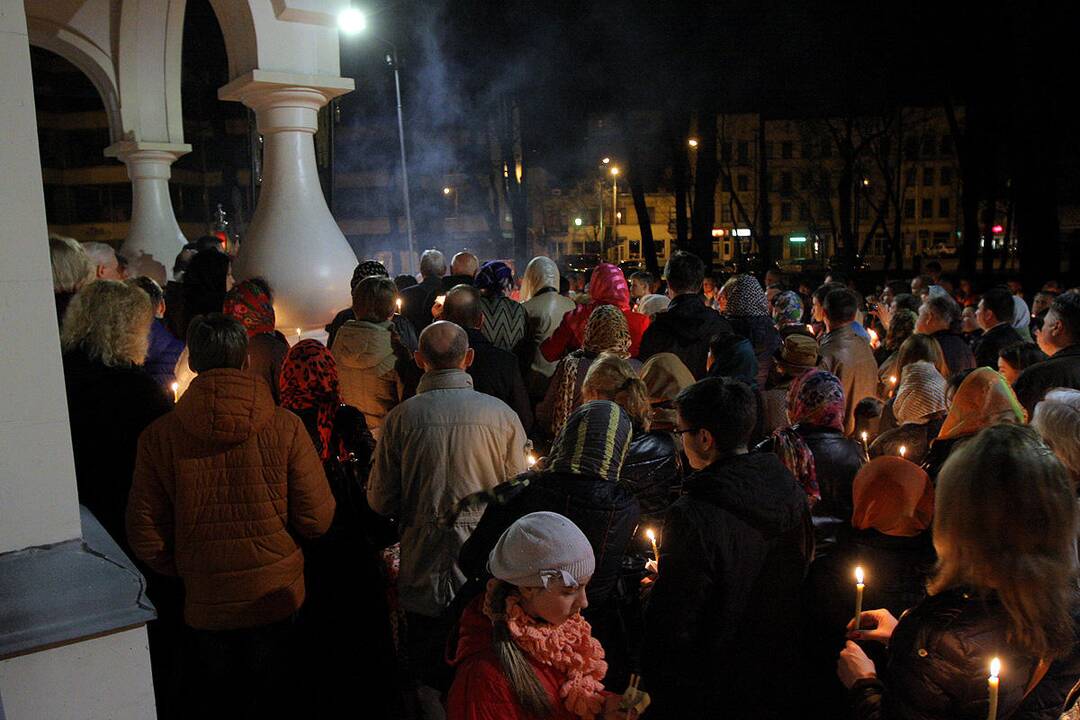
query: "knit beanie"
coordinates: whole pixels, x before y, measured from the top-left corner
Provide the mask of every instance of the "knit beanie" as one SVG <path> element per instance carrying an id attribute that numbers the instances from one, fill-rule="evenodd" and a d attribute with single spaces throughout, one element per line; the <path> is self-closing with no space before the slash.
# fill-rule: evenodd
<path id="1" fill-rule="evenodd" d="M 519 587 L 547 587 L 552 578 L 559 577 L 565 587 L 575 587 L 594 573 L 595 559 L 591 545 L 582 531 L 569 519 L 554 512 L 532 512 L 515 521 L 503 534 L 489 555 L 488 569 L 495 578 Z"/>
<path id="2" fill-rule="evenodd" d="M 388 271 L 382 263 L 374 260 L 368 260 L 358 264 L 354 271 L 350 284 L 352 289 L 355 289 L 364 278 L 371 276 L 389 277 Z"/>
<path id="3" fill-rule="evenodd" d="M 908 365 L 904 368 L 893 406 L 894 415 L 899 423 L 924 423 L 929 416 L 947 409 L 945 398 L 946 381 L 934 365 L 926 361 L 918 361 Z"/>

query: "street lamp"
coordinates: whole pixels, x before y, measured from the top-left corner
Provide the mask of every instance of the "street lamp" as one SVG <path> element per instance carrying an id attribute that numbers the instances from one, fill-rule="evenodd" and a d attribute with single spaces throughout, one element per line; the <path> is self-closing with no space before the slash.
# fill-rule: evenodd
<path id="1" fill-rule="evenodd" d="M 454 205 L 453 210 L 453 217 L 457 218 L 458 214 L 458 196 L 454 188 L 447 186 L 442 189 L 443 196 L 449 198 L 452 194 L 453 196 Z"/>
<path id="2" fill-rule="evenodd" d="M 400 84 L 398 56 L 396 45 L 384 39 L 371 35 L 373 39 L 381 43 L 391 50 L 384 58 L 387 65 L 393 68 L 395 85 L 397 122 L 398 126 L 402 177 L 402 187 L 408 244 L 408 267 L 410 272 L 415 274 L 415 246 L 412 220 L 403 123 L 403 114 Z M 340 30 L 347 35 L 355 35 L 367 29 L 366 16 L 354 7 L 347 7 L 338 14 L 338 25 Z"/>
<path id="3" fill-rule="evenodd" d="M 578 217 L 574 218 L 574 225 L 578 227 L 580 227 L 583 225 L 583 221 L 581 217 Z"/>
<path id="4" fill-rule="evenodd" d="M 688 140 L 688 144 L 690 148 L 695 149 L 698 147 L 699 143 L 697 139 L 695 138 L 691 138 Z"/>
<path id="5" fill-rule="evenodd" d="M 617 178 L 619 174 L 619 169 L 617 166 L 613 166 L 609 169 L 613 179 L 613 201 L 612 205 L 613 215 L 612 227 L 613 235 L 613 241 L 615 238 L 615 227 L 617 224 L 618 217 L 617 208 Z"/>
<path id="6" fill-rule="evenodd" d="M 606 165 L 610 163 L 610 159 L 609 157 L 605 157 L 602 159 L 602 163 Z"/>

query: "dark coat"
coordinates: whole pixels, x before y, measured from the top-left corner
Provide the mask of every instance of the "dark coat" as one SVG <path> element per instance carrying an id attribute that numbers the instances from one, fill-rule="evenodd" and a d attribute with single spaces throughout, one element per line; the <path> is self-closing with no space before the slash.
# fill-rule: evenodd
<path id="1" fill-rule="evenodd" d="M 670 351 L 679 357 L 697 380 L 705 377 L 709 343 L 714 335 L 732 331 L 731 324 L 713 309 L 706 307 L 700 295 L 693 293 L 680 295 L 672 299 L 667 309 L 656 314 L 642 336 L 641 347 L 638 357 L 643 362 L 653 355 Z"/>
<path id="2" fill-rule="evenodd" d="M 1067 693 L 1080 676 L 1080 644 L 1075 644 L 1070 656 L 1052 663 L 1046 675 L 1025 700 L 1023 694 L 1038 661 L 1010 642 L 1006 633 L 1007 615 L 994 595 L 986 598 L 959 590 L 950 590 L 928 598 L 901 618 L 890 639 L 887 664 L 879 679 L 858 681 L 851 691 L 852 717 L 862 720 L 981 720 L 988 715 L 987 675 L 989 658 L 998 656 L 1008 671 L 1001 674 L 998 717 L 1013 720 L 1057 720 Z M 1074 626 L 1080 618 L 1080 612 L 1074 611 Z"/>
<path id="3" fill-rule="evenodd" d="M 449 275 L 442 278 L 442 287 L 444 292 L 450 290 L 459 285 L 475 286 L 475 277 L 468 275 Z"/>
<path id="4" fill-rule="evenodd" d="M 922 465 L 929 451 L 930 443 L 937 437 L 946 416 L 942 412 L 939 416 L 924 424 L 907 423 L 899 427 L 895 427 L 880 434 L 871 444 L 869 448 L 870 459 L 885 455 L 899 456 L 899 447 L 906 447 L 906 458 L 915 464 Z"/>
<path id="5" fill-rule="evenodd" d="M 175 366 L 186 344 L 177 339 L 167 328 L 163 321 L 155 318 L 151 323 L 149 346 L 143 369 L 161 386 L 167 388 L 175 381 Z"/>
<path id="6" fill-rule="evenodd" d="M 937 439 L 932 442 L 924 460 L 922 466 L 927 473 L 932 483 L 936 484 L 937 477 L 941 469 L 953 450 L 972 436 L 964 436 L 945 440 Z"/>
<path id="7" fill-rule="evenodd" d="M 122 548 L 128 549 L 124 522 L 128 496 L 132 481 L 139 435 L 152 421 L 172 410 L 172 400 L 165 390 L 139 367 L 111 368 L 90 360 L 80 350 L 64 354 L 63 361 L 79 501 L 89 509 Z"/>
<path id="8" fill-rule="evenodd" d="M 976 367 L 987 366 L 997 371 L 998 365 L 998 356 L 1000 349 L 1023 341 L 1017 330 L 1007 323 L 1001 323 L 982 334 L 973 346 Z"/>
<path id="9" fill-rule="evenodd" d="M 422 282 L 400 291 L 403 307 L 403 313 L 410 321 L 418 333 L 433 321 L 431 312 L 436 296 L 443 294 L 442 277 L 426 277 Z"/>
<path id="10" fill-rule="evenodd" d="M 406 317 L 400 314 L 394 314 L 391 318 L 394 328 L 397 332 L 402 345 L 413 353 L 418 347 L 417 331 Z M 345 323 L 351 320 L 356 320 L 352 308 L 346 308 L 338 313 L 331 322 L 324 328 L 328 334 L 326 347 L 332 348 L 335 337 L 337 333 Z"/>
<path id="11" fill-rule="evenodd" d="M 785 683 L 776 683 L 777 672 L 795 665 L 793 638 L 798 630 L 799 591 L 813 553 L 813 536 L 805 493 L 774 454 L 752 453 L 725 458 L 689 476 L 684 483 L 685 494 L 668 509 L 660 550 L 659 573 L 647 604 L 643 659 L 644 686 L 655 703 L 649 712 L 655 718 L 714 717 L 721 708 L 724 718 L 773 718 L 786 702 Z"/>
<path id="12" fill-rule="evenodd" d="M 612 596 L 618 576 L 622 557 L 637 526 L 639 511 L 637 499 L 622 485 L 591 476 L 552 472 L 527 473 L 518 479 L 527 478 L 529 483 L 517 482 L 513 485 L 505 485 L 506 492 L 495 491 L 504 501 L 489 503 L 477 527 L 462 548 L 459 557 L 459 565 L 470 579 L 484 577 L 489 553 L 494 548 L 502 534 L 514 521 L 532 512 L 551 511 L 564 515 L 578 526 L 589 540 L 595 555 L 595 571 L 588 586 L 589 609 L 584 614 L 599 613 Z"/>
<path id="13" fill-rule="evenodd" d="M 974 356 L 970 347 L 960 334 L 947 331 L 939 331 L 932 334 L 933 338 L 937 340 L 941 348 L 949 374 L 952 375 L 958 372 L 976 367 Z M 996 360 L 994 366 L 996 370 Z"/>
<path id="14" fill-rule="evenodd" d="M 737 317 L 725 316 L 734 332 L 751 341 L 758 362 L 757 381 L 759 387 L 765 387 L 772 364 L 773 356 L 782 344 L 782 339 L 771 318 L 767 316 L 755 316 Z"/>
<path id="15" fill-rule="evenodd" d="M 636 496 L 640 506 L 643 522 L 659 521 L 676 497 L 682 474 L 680 458 L 672 433 L 660 431 L 652 431 L 645 433 L 637 433 L 633 436 L 620 472 L 620 483 L 625 485 Z"/>
<path id="16" fill-rule="evenodd" d="M 533 417 L 526 387 L 522 378 L 517 357 L 512 353 L 497 347 L 485 338 L 481 331 L 473 329 L 467 329 L 469 346 L 474 350 L 474 361 L 467 371 L 472 378 L 474 390 L 500 399 L 512 408 L 518 416 L 526 433 L 532 428 Z"/>
<path id="17" fill-rule="evenodd" d="M 1061 349 L 1051 357 L 1025 369 L 1014 383 L 1014 389 L 1020 402 L 1031 416 L 1036 404 L 1043 399 L 1048 391 L 1058 387 L 1080 389 L 1080 343 Z"/>

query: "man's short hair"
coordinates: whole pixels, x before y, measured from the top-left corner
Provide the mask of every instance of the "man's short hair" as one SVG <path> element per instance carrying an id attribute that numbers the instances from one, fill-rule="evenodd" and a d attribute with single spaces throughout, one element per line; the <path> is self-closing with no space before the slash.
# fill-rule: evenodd
<path id="1" fill-rule="evenodd" d="M 352 307 L 355 319 L 375 323 L 386 321 L 394 312 L 397 287 L 393 281 L 386 277 L 376 276 L 366 276 L 352 289 Z"/>
<path id="2" fill-rule="evenodd" d="M 946 295 L 929 296 L 925 303 L 930 311 L 937 317 L 946 323 L 951 326 L 961 319 L 961 310 L 958 304 L 950 297 Z"/>
<path id="3" fill-rule="evenodd" d="M 423 252 L 420 259 L 420 272 L 423 277 L 441 277 L 446 274 L 446 261 L 444 256 L 440 251 L 433 249 L 428 249 Z"/>
<path id="4" fill-rule="evenodd" d="M 815 289 L 813 293 L 812 298 L 817 300 L 820 305 L 824 306 L 825 299 L 829 293 L 838 290 L 846 289 L 846 285 L 836 282 L 828 282 L 830 283 L 825 283 Z"/>
<path id="5" fill-rule="evenodd" d="M 426 327 L 420 334 L 418 346 L 418 351 L 434 369 L 455 369 L 460 367 L 469 348 L 467 335 L 461 327 L 446 321 L 438 321 Z"/>
<path id="6" fill-rule="evenodd" d="M 675 399 L 675 405 L 682 419 L 692 428 L 700 428 L 709 431 L 720 452 L 729 452 L 748 443 L 757 419 L 757 404 L 753 393 L 747 385 L 735 380 L 721 377 L 703 379 L 683 389 Z"/>
<path id="7" fill-rule="evenodd" d="M 833 324 L 847 323 L 854 320 L 858 309 L 858 299 L 855 293 L 844 288 L 830 291 L 825 297 L 823 305 L 826 318 Z"/>
<path id="8" fill-rule="evenodd" d="M 189 368 L 196 373 L 222 368 L 235 369 L 243 369 L 248 355 L 248 337 L 244 326 L 237 320 L 221 313 L 216 312 L 197 316 L 189 324 L 187 339 L 189 354 Z"/>
<path id="9" fill-rule="evenodd" d="M 1069 342 L 1075 343 L 1080 341 L 1080 292 L 1073 290 L 1056 296 L 1050 308 L 1061 322 L 1069 338 Z"/>
<path id="10" fill-rule="evenodd" d="M 140 276 L 135 278 L 131 278 L 125 281 L 126 284 L 140 288 L 149 296 L 152 306 L 156 309 L 159 304 L 164 301 L 164 293 L 160 285 L 154 279 L 144 276 Z"/>
<path id="11" fill-rule="evenodd" d="M 455 254 L 451 261 L 451 273 L 455 275 L 469 275 L 475 277 L 479 269 L 479 259 L 472 253 L 464 251 Z"/>
<path id="12" fill-rule="evenodd" d="M 480 292 L 474 286 L 459 284 L 447 292 L 443 308 L 442 319 L 449 321 L 467 329 L 475 329 L 480 325 L 483 312 Z"/>
<path id="13" fill-rule="evenodd" d="M 1016 307 L 1012 294 L 1005 287 L 994 287 L 982 295 L 983 308 L 992 312 L 997 320 L 1011 325 L 1015 317 Z"/>
<path id="14" fill-rule="evenodd" d="M 695 255 L 681 250 L 673 253 L 666 264 L 664 275 L 670 289 L 677 294 L 695 293 L 700 291 L 704 277 L 704 263 Z"/>
<path id="15" fill-rule="evenodd" d="M 906 292 L 895 295 L 894 300 L 897 310 L 906 309 L 918 314 L 920 308 L 922 303 L 921 299 L 910 293 Z"/>
<path id="16" fill-rule="evenodd" d="M 646 271 L 637 271 L 632 273 L 629 279 L 631 282 L 637 280 L 645 284 L 647 288 L 654 282 L 654 278 L 651 272 Z"/>

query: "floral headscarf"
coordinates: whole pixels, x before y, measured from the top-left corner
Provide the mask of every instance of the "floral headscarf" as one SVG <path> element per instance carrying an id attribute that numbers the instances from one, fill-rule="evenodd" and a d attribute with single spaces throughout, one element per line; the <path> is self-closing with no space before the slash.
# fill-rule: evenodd
<path id="1" fill-rule="evenodd" d="M 226 295 L 223 305 L 223 313 L 243 323 L 249 337 L 253 337 L 260 334 L 274 332 L 276 321 L 272 300 L 262 284 L 253 280 L 246 280 L 236 284 Z"/>
<path id="2" fill-rule="evenodd" d="M 775 324 L 779 326 L 794 324 L 801 324 L 803 312 L 802 302 L 797 292 L 788 290 L 779 294 L 772 300 L 772 316 Z"/>
<path id="3" fill-rule="evenodd" d="M 1004 422 L 1010 422 L 1022 424 L 1027 422 L 1027 413 L 1018 401 L 1012 388 L 1001 374 L 987 367 L 980 367 L 971 372 L 963 381 L 953 398 L 952 405 L 936 441 L 946 440 L 974 435 L 983 429 Z"/>
<path id="4" fill-rule="evenodd" d="M 552 381 L 559 381 L 558 393 L 554 404 L 552 422 L 552 432 L 557 436 L 580 399 L 580 384 L 577 379 L 582 376 L 595 355 L 605 352 L 610 352 L 624 359 L 628 358 L 631 339 L 626 318 L 619 309 L 611 305 L 599 305 L 593 309 L 585 328 L 582 349 L 574 352 L 561 360 Z"/>
<path id="5" fill-rule="evenodd" d="M 723 312 L 727 317 L 771 317 L 767 297 L 764 289 L 760 283 L 753 275 L 742 274 L 731 278 L 726 282 L 721 291 Z"/>
<path id="6" fill-rule="evenodd" d="M 788 418 L 791 423 L 843 431 L 845 407 L 843 391 L 838 378 L 831 373 L 820 370 L 810 370 L 793 380 L 788 392 Z M 820 499 L 820 491 L 813 454 L 799 433 L 791 427 L 774 431 L 774 450 L 784 465 L 791 471 L 805 491 L 811 506 Z"/>
<path id="7" fill-rule="evenodd" d="M 475 287 L 492 297 L 500 297 L 513 289 L 514 282 L 512 269 L 501 261 L 488 261 L 481 266 L 475 280 Z"/>
<path id="8" fill-rule="evenodd" d="M 881 456 L 872 460 L 861 468 L 856 475 L 853 484 L 853 508 L 852 526 L 859 530 L 873 529 L 890 536 L 913 537 L 930 528 L 934 509 L 934 488 L 924 470 L 906 459 L 892 456 Z"/>
<path id="9" fill-rule="evenodd" d="M 340 403 L 338 372 L 334 357 L 324 345 L 313 339 L 304 339 L 291 348 L 282 365 L 280 384 L 281 407 L 296 412 L 305 411 L 313 408 L 317 410 L 318 448 L 321 459 L 326 462 L 331 456 L 331 438 L 335 416 Z"/>

